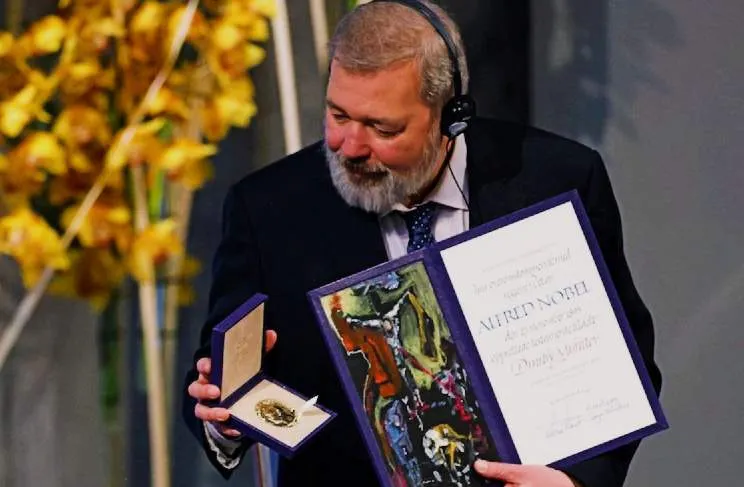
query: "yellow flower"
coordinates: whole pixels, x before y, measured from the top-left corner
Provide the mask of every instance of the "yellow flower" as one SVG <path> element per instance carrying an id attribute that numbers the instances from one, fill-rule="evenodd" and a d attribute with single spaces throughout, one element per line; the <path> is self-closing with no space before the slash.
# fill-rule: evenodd
<path id="1" fill-rule="evenodd" d="M 134 128 L 134 134 L 129 139 L 122 142 L 124 136 L 127 132 L 126 128 L 117 134 L 114 142 L 106 155 L 105 162 L 106 169 L 113 171 L 119 170 L 128 164 L 137 165 L 146 162 L 152 162 L 158 159 L 163 150 L 163 144 L 156 135 L 165 125 L 167 121 L 165 118 L 156 118 L 146 122 Z"/>
<path id="2" fill-rule="evenodd" d="M 126 32 L 123 26 L 113 18 L 104 18 L 86 23 L 82 29 L 80 35 L 80 46 L 82 51 L 94 55 L 98 55 L 108 47 L 110 38 L 120 38 L 124 36 Z"/>
<path id="3" fill-rule="evenodd" d="M 82 172 L 71 169 L 65 174 L 52 179 L 49 189 L 49 200 L 52 205 L 61 205 L 76 200 L 82 200 L 88 191 L 100 174 L 100 171 L 92 171 Z M 106 188 L 101 198 L 109 196 L 113 198 L 119 197 L 124 188 L 124 175 L 122 171 L 109 173 Z"/>
<path id="4" fill-rule="evenodd" d="M 156 61 L 163 53 L 162 41 L 164 32 L 161 28 L 167 20 L 167 4 L 154 1 L 146 1 L 138 7 L 130 20 L 128 30 L 128 37 L 131 48 L 129 55 L 134 61 L 141 62 L 147 62 Z"/>
<path id="5" fill-rule="evenodd" d="M 0 219 L 0 253 L 6 254 L 12 257 L 20 264 L 24 285 L 29 288 L 36 283 L 44 268 L 49 266 L 56 270 L 66 270 L 70 264 L 69 259 L 61 242 L 60 236 L 38 215 L 27 208 L 20 208 Z"/>
<path id="6" fill-rule="evenodd" d="M 226 2 L 225 16 L 230 17 L 241 16 L 243 17 L 260 15 L 266 17 L 273 17 L 276 13 L 276 4 L 274 0 L 233 0 Z"/>
<path id="7" fill-rule="evenodd" d="M 48 132 L 34 132 L 26 137 L 20 145 L 11 152 L 11 158 L 16 158 L 25 165 L 27 170 L 32 170 L 35 168 L 43 168 L 48 172 L 57 175 L 66 172 L 67 168 L 65 162 L 66 157 L 65 152 L 58 139 L 52 134 Z"/>
<path id="8" fill-rule="evenodd" d="M 217 153 L 217 147 L 210 144 L 204 144 L 188 139 L 178 139 L 171 146 L 167 147 L 161 156 L 156 162 L 157 167 L 165 172 L 170 179 L 180 182 L 190 189 L 196 189 L 202 186 L 207 179 L 211 178 L 213 170 L 206 158 Z"/>
<path id="9" fill-rule="evenodd" d="M 261 63 L 264 59 L 266 54 L 265 50 L 256 45 L 248 43 L 238 43 L 233 48 L 226 50 L 222 50 L 217 47 L 218 43 L 223 42 L 227 45 L 229 39 L 213 39 L 213 46 L 206 53 L 206 58 L 209 65 L 223 88 L 238 78 L 245 75 L 249 69 Z"/>
<path id="10" fill-rule="evenodd" d="M 5 57 L 9 55 L 12 51 L 13 47 L 15 43 L 13 35 L 8 32 L 0 32 L 0 57 Z"/>
<path id="11" fill-rule="evenodd" d="M 246 35 L 248 39 L 252 41 L 263 42 L 269 39 L 269 25 L 265 18 L 258 18 L 253 22 L 246 26 Z"/>
<path id="12" fill-rule="evenodd" d="M 10 137 L 17 137 L 25 127 L 31 120 L 33 115 L 29 107 L 37 93 L 36 88 L 32 86 L 26 86 L 23 90 L 16 95 L 13 99 L 0 105 L 0 130 L 4 134 Z"/>
<path id="13" fill-rule="evenodd" d="M 80 172 L 89 172 L 100 166 L 100 162 L 107 146 L 112 137 L 110 128 L 105 114 L 91 107 L 80 104 L 75 104 L 64 110 L 58 117 L 52 129 L 53 133 L 61 139 L 70 152 L 70 167 Z"/>
<path id="14" fill-rule="evenodd" d="M 202 112 L 203 131 L 208 140 L 215 142 L 224 138 L 231 126 L 246 127 L 257 112 L 257 108 L 252 99 L 253 95 L 253 87 L 248 77 L 233 83 L 224 91 L 218 94 L 206 103 Z"/>
<path id="15" fill-rule="evenodd" d="M 33 135 L 32 144 L 37 144 L 37 146 L 30 146 L 38 151 L 38 156 L 45 169 L 51 173 L 57 175 L 67 172 L 66 157 L 64 150 L 54 135 L 48 132 L 40 132 Z"/>
<path id="16" fill-rule="evenodd" d="M 249 69 L 258 65 L 265 59 L 266 55 L 266 51 L 262 48 L 254 44 L 248 44 L 245 48 L 245 61 L 247 68 L 245 69 Z"/>
<path id="17" fill-rule="evenodd" d="M 10 99 L 0 104 L 0 132 L 9 137 L 17 137 L 28 124 L 32 121 L 34 117 L 38 118 L 42 121 L 49 121 L 49 115 L 44 112 L 41 108 L 42 100 L 42 94 L 40 88 L 32 83 L 28 83 L 21 90 Z"/>
<path id="18" fill-rule="evenodd" d="M 0 100 L 6 102 L 15 97 L 28 85 L 33 85 L 35 92 L 25 103 L 31 106 L 40 93 L 39 88 L 46 83 L 46 78 L 42 73 L 29 67 L 24 60 L 15 55 L 15 48 L 11 47 L 7 56 L 0 56 Z M 17 103 L 22 100 L 16 100 Z"/>
<path id="19" fill-rule="evenodd" d="M 78 103 L 94 105 L 99 111 L 107 108 L 107 98 L 102 91 L 113 89 L 115 84 L 115 74 L 112 68 L 103 69 L 98 60 L 93 57 L 71 64 L 62 80 L 60 88 L 63 95 L 63 102 L 67 106 Z"/>
<path id="20" fill-rule="evenodd" d="M 50 15 L 33 24 L 29 31 L 27 40 L 30 44 L 32 54 L 36 55 L 41 54 L 49 54 L 59 51 L 65 38 L 67 31 L 67 27 L 64 21 L 59 17 L 54 15 Z"/>
<path id="21" fill-rule="evenodd" d="M 67 174 L 53 179 L 50 185 L 49 194 L 50 203 L 54 205 L 61 205 L 66 203 L 71 200 L 82 199 L 85 195 L 90 187 L 93 183 L 95 177 L 91 172 L 82 173 L 75 170 L 70 170 Z"/>
<path id="22" fill-rule="evenodd" d="M 267 19 L 259 13 L 249 7 L 244 6 L 245 2 L 240 2 L 233 1 L 229 2 L 223 19 L 229 19 L 229 22 L 239 27 L 243 34 L 243 36 L 249 40 L 258 41 L 264 41 L 268 39 L 269 35 L 269 25 Z"/>
<path id="23" fill-rule="evenodd" d="M 121 253 L 127 252 L 132 238 L 131 213 L 129 208 L 121 199 L 99 198 L 87 214 L 78 233 L 78 239 L 84 247 L 103 248 L 109 248 L 113 242 Z M 76 205 L 68 208 L 62 213 L 61 222 L 64 227 L 68 229 L 80 206 Z"/>
<path id="24" fill-rule="evenodd" d="M 192 42 L 199 43 L 206 37 L 210 28 L 206 20 L 201 12 L 197 10 L 194 14 L 185 40 Z M 167 40 L 164 47 L 166 50 L 169 49 L 171 43 L 181 23 L 186 10 L 186 5 L 178 7 L 170 14 L 167 25 Z"/>
<path id="25" fill-rule="evenodd" d="M 148 108 L 147 113 L 151 115 L 170 114 L 175 115 L 183 119 L 187 119 L 190 114 L 186 101 L 175 92 L 166 87 L 164 87 L 159 90 L 154 99 Z"/>
<path id="26" fill-rule="evenodd" d="M 166 5 L 156 1 L 145 1 L 139 7 L 132 17 L 129 26 L 129 30 L 136 35 L 148 34 L 158 30 L 165 19 L 166 12 Z"/>
<path id="27" fill-rule="evenodd" d="M 249 39 L 260 39 L 268 35 L 268 27 L 263 19 L 251 11 L 245 11 L 235 10 L 235 17 L 226 15 L 214 24 L 210 37 L 210 41 L 205 50 L 205 57 L 210 68 L 224 89 L 226 85 L 246 74 L 247 70 L 261 63 L 265 57 L 265 51 L 260 47 L 249 42 Z M 263 28 L 260 23 L 264 22 Z"/>
<path id="28" fill-rule="evenodd" d="M 125 272 L 124 266 L 112 253 L 109 249 L 92 249 L 88 248 L 81 251 L 76 251 L 72 253 L 70 270 L 58 274 L 50 284 L 49 291 L 54 294 L 67 297 L 76 297 L 86 299 L 96 311 L 102 311 L 109 301 L 113 290 L 121 285 Z"/>
<path id="29" fill-rule="evenodd" d="M 178 296 L 178 304 L 182 306 L 187 306 L 193 304 L 196 298 L 196 292 L 191 282 L 193 278 L 201 272 L 202 268 L 199 260 L 191 256 L 186 256 L 182 264 L 182 268 L 179 276 L 172 276 L 179 281 Z"/>
<path id="30" fill-rule="evenodd" d="M 98 60 L 96 59 L 88 59 L 76 63 L 71 66 L 68 75 L 71 80 L 76 83 L 86 82 L 100 74 L 102 69 Z"/>
<path id="31" fill-rule="evenodd" d="M 184 251 L 182 244 L 179 240 L 176 231 L 176 223 L 170 219 L 166 219 L 153 224 L 137 235 L 133 243 L 129 254 L 128 265 L 130 273 L 140 282 L 155 282 L 155 268 L 166 261 L 170 257 L 176 255 L 182 255 Z"/>
<path id="32" fill-rule="evenodd" d="M 35 132 L 28 136 L 4 158 L 0 170 L 1 175 L 0 182 L 4 193 L 9 197 L 21 196 L 23 201 L 26 197 L 37 193 L 47 178 L 47 173 L 58 175 L 67 172 L 65 151 L 55 136 L 46 132 Z"/>
<path id="33" fill-rule="evenodd" d="M 249 0 L 250 5 L 253 10 L 260 14 L 268 17 L 272 17 L 276 15 L 276 5 L 275 0 Z"/>
<path id="34" fill-rule="evenodd" d="M 217 23 L 217 25 L 213 28 L 212 37 L 213 43 L 215 48 L 222 51 L 225 51 L 236 48 L 240 43 L 244 42 L 245 38 L 238 26 L 226 20 L 224 20 Z"/>
<path id="35" fill-rule="evenodd" d="M 173 175 L 169 175 L 170 178 L 177 181 L 190 190 L 196 190 L 201 188 L 205 183 L 213 178 L 214 174 L 214 169 L 211 163 L 207 160 L 202 159 L 193 162 L 193 163 L 186 166 L 181 173 Z"/>
<path id="36" fill-rule="evenodd" d="M 250 6 L 249 2 L 242 0 L 232 1 L 225 2 L 222 15 L 223 19 L 229 19 L 231 22 L 244 27 L 254 22 L 258 18 L 260 18 L 260 14 L 254 11 Z"/>
<path id="37" fill-rule="evenodd" d="M 88 106 L 76 104 L 65 109 L 58 117 L 52 129 L 55 134 L 69 147 L 76 147 L 95 142 L 105 146 L 111 139 L 111 131 L 107 120 L 105 114 Z"/>
<path id="38" fill-rule="evenodd" d="M 136 50 L 127 46 L 126 44 L 122 44 L 119 49 L 120 57 L 119 67 L 121 74 L 121 81 L 119 82 L 117 107 L 119 112 L 132 113 L 141 101 L 150 85 L 154 79 L 161 66 L 159 58 L 134 59 L 134 54 Z M 152 49 L 149 47 L 146 51 L 151 53 Z"/>

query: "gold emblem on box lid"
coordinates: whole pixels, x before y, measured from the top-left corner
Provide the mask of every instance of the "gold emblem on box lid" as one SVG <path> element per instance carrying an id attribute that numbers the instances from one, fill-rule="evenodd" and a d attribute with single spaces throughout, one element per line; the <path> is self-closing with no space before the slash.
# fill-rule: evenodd
<path id="1" fill-rule="evenodd" d="M 275 399 L 265 399 L 257 402 L 255 409 L 257 415 L 265 421 L 273 425 L 280 427 L 289 427 L 293 426 L 297 423 L 298 417 L 295 410 Z"/>

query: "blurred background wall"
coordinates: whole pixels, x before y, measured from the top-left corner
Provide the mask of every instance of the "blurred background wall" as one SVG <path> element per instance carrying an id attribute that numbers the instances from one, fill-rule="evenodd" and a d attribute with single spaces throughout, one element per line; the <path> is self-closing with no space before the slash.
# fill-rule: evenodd
<path id="1" fill-rule="evenodd" d="M 744 369 L 741 353 L 744 346 L 744 259 L 741 248 L 744 241 L 744 190 L 744 60 L 741 37 L 744 4 L 736 0 L 715 0 L 703 3 L 692 0 L 631 0 L 625 1 L 547 0 L 532 2 L 532 117 L 535 124 L 584 141 L 601 151 L 607 163 L 624 218 L 627 255 L 638 286 L 656 320 L 658 358 L 665 380 L 661 397 L 672 429 L 644 442 L 633 464 L 628 486 L 739 485 L 744 438 L 744 389 L 739 385 Z"/>
<path id="2" fill-rule="evenodd" d="M 744 371 L 739 351 L 744 344 L 744 261 L 739 250 L 744 239 L 744 224 L 741 217 L 744 140 L 743 110 L 744 58 L 738 51 L 744 5 L 735 0 L 714 0 L 703 5 L 689 0 L 545 0 L 530 2 L 499 0 L 441 0 L 461 26 L 470 57 L 473 90 L 481 114 L 531 123 L 587 143 L 604 154 L 625 221 L 626 250 L 638 287 L 657 320 L 657 354 L 665 379 L 662 398 L 672 429 L 645 442 L 633 464 L 628 487 L 723 484 L 738 485 L 737 460 L 744 449 L 742 412 L 744 395 L 736 380 Z M 125 299 L 120 310 L 121 328 L 114 338 L 121 345 L 120 370 L 123 381 L 119 409 L 120 443 L 110 444 L 102 412 L 95 406 L 102 396 L 97 363 L 110 337 L 81 303 L 48 299 L 41 307 L 0 380 L 0 486 L 101 486 L 109 476 L 117 487 L 149 485 L 146 412 L 137 321 L 132 302 Z M 248 129 L 232 131 L 215 160 L 217 177 L 196 195 L 189 244 L 191 252 L 205 263 L 205 271 L 196 278 L 197 301 L 182 313 L 179 336 L 179 380 L 170 385 L 179 397 L 183 372 L 190 366 L 206 307 L 209 278 L 208 265 L 219 239 L 222 198 L 230 185 L 248 173 L 281 157 L 284 151 L 273 47 L 268 43 L 268 59 L 253 72 L 260 114 Z M 325 73 L 319 69 L 310 40 L 309 6 L 307 0 L 288 0 L 304 144 L 320 137 Z M 178 417 L 173 428 L 173 486 L 204 487 L 224 485 Z M 0 323 L 6 323 L 22 292 L 13 265 L 0 266 Z M 230 485 L 255 486 L 255 466 L 250 462 L 240 468 Z M 24 3 L 24 19 L 34 19 L 54 6 L 51 0 Z M 328 0 L 331 26 L 348 2 Z"/>

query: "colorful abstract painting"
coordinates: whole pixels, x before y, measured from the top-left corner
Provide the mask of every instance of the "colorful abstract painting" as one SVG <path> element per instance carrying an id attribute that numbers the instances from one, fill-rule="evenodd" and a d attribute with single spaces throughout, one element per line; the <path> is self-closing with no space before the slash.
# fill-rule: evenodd
<path id="1" fill-rule="evenodd" d="M 344 357 L 358 396 L 394 486 L 399 487 L 430 486 L 471 486 L 488 485 L 473 471 L 472 464 L 478 458 L 496 459 L 497 454 L 472 392 L 467 373 L 453 343 L 452 335 L 439 306 L 423 263 L 417 262 L 377 276 L 322 298 L 322 306 L 338 340 L 339 351 Z"/>

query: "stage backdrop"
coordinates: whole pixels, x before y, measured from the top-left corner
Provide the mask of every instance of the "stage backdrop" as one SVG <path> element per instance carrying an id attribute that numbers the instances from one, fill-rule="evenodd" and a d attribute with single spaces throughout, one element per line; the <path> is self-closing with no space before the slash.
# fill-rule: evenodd
<path id="1" fill-rule="evenodd" d="M 744 4 L 739 0 L 716 0 L 703 4 L 694 0 L 642 0 L 625 2 L 558 0 L 533 1 L 533 117 L 536 124 L 585 141 L 603 152 L 624 217 L 627 255 L 640 291 L 656 319 L 657 355 L 664 379 L 662 399 L 672 429 L 645 441 L 633 463 L 627 487 L 718 485 L 741 485 L 741 453 L 744 449 L 744 400 L 742 347 L 744 343 L 744 261 L 742 257 L 744 192 L 744 57 L 741 53 L 741 22 L 744 17 Z"/>

